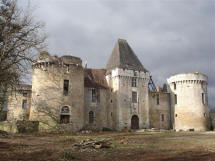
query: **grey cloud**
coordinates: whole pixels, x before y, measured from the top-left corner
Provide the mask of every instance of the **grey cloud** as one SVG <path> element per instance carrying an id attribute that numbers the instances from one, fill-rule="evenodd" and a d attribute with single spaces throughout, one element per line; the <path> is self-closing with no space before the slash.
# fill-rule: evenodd
<path id="1" fill-rule="evenodd" d="M 37 19 L 44 21 L 46 24 L 46 30 L 49 35 L 49 52 L 60 55 L 66 54 L 70 54 L 81 57 L 83 61 L 87 60 L 89 67 L 98 68 L 103 68 L 112 50 L 115 41 L 119 38 L 123 38 L 127 40 L 145 67 L 151 72 L 156 83 L 162 85 L 171 74 L 182 72 L 192 72 L 199 71 L 208 75 L 209 79 L 209 102 L 215 105 L 215 76 L 214 72 L 215 62 L 215 0 L 158 0 L 154 1 L 150 0 L 121 0 L 117 1 L 95 0 L 86 1 L 62 0 L 31 0 L 33 5 L 37 6 L 35 13 Z M 21 3 L 26 3 L 27 0 L 20 0 Z"/>

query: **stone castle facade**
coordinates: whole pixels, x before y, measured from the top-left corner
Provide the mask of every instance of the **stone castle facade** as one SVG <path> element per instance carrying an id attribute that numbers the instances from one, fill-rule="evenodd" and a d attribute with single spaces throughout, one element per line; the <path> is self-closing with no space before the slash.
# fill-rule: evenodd
<path id="1" fill-rule="evenodd" d="M 62 128 L 71 131 L 78 131 L 83 129 L 98 130 L 107 129 L 116 130 L 133 129 L 150 128 L 182 130 L 207 130 L 209 127 L 209 120 L 207 94 L 207 78 L 204 74 L 198 73 L 180 74 L 174 75 L 167 79 L 168 84 L 162 89 L 160 88 L 152 90 L 148 87 L 152 82 L 149 71 L 144 67 L 128 44 L 126 40 L 119 39 L 116 43 L 109 59 L 106 65 L 105 69 L 92 69 L 83 67 L 81 58 L 71 56 L 65 56 L 59 57 L 46 54 L 40 54 L 36 63 L 32 65 L 33 70 L 32 79 L 32 86 L 27 85 L 23 85 L 16 91 L 11 91 L 8 98 L 8 121 L 21 120 L 25 119 L 33 121 L 39 121 L 39 130 L 53 130 L 56 128 Z"/>

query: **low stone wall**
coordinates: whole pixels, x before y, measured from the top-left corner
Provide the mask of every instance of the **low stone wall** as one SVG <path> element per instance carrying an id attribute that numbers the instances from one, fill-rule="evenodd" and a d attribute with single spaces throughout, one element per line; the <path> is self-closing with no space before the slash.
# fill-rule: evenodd
<path id="1" fill-rule="evenodd" d="M 18 132 L 17 129 L 16 122 L 2 121 L 4 122 L 0 122 L 0 130 L 1 130 L 11 133 L 17 133 Z"/>
<path id="2" fill-rule="evenodd" d="M 15 121 L 17 122 L 3 121 L 5 122 L 0 122 L 0 130 L 1 130 L 11 133 L 29 133 L 38 132 L 38 130 L 39 122 L 37 121 Z"/>

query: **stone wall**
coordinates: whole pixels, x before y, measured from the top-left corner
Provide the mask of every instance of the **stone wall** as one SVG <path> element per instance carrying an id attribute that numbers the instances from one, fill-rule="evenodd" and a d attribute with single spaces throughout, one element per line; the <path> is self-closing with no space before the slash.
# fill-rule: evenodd
<path id="1" fill-rule="evenodd" d="M 109 89 L 99 88 L 86 88 L 85 86 L 85 106 L 84 110 L 85 122 L 85 129 L 96 130 L 101 130 L 105 127 L 107 128 L 111 128 L 109 124 L 109 121 L 108 116 L 110 115 L 110 111 L 108 109 L 109 93 Z M 92 100 L 92 90 L 96 90 L 97 93 L 99 98 L 94 102 Z M 89 117 L 89 113 L 92 112 L 93 112 L 94 116 L 94 121 L 91 123 L 90 124 Z"/>
<path id="2" fill-rule="evenodd" d="M 31 106 L 31 86 L 27 85 L 20 85 L 15 89 L 17 90 L 12 90 L 8 92 L 8 106 L 7 119 L 8 121 L 23 120 L 27 120 L 29 119 L 29 115 Z M 23 101 L 25 101 L 27 102 L 25 108 L 23 105 Z"/>
<path id="3" fill-rule="evenodd" d="M 2 121 L 4 122 L 0 122 L 0 130 L 5 131 L 11 133 L 17 133 L 18 131 L 16 124 L 16 121 Z"/>
<path id="4" fill-rule="evenodd" d="M 0 122 L 0 130 L 1 130 L 11 133 L 29 133 L 38 132 L 39 122 L 35 121 L 22 120 L 18 120 L 16 121 L 6 121 Z"/>
<path id="5" fill-rule="evenodd" d="M 170 117 L 170 95 L 169 93 L 159 92 L 151 92 L 149 93 L 149 97 L 150 115 L 150 128 L 166 129 L 170 129 L 171 122 Z"/>
<path id="6" fill-rule="evenodd" d="M 138 117 L 139 119 L 139 128 L 145 128 L 149 127 L 149 112 L 148 93 L 148 89 L 149 73 L 147 72 L 145 73 L 141 71 L 125 70 L 119 68 L 115 68 L 117 69 L 111 71 L 110 75 L 106 75 L 108 82 L 109 86 L 112 88 L 113 92 L 111 97 L 114 96 L 113 101 L 113 109 L 114 109 L 113 113 L 114 121 L 116 130 L 129 129 L 131 128 L 131 119 L 134 115 Z M 132 91 L 137 92 L 137 102 L 135 103 L 132 102 Z M 137 86 L 136 87 L 132 87 L 132 78 L 136 78 L 137 82 Z"/>

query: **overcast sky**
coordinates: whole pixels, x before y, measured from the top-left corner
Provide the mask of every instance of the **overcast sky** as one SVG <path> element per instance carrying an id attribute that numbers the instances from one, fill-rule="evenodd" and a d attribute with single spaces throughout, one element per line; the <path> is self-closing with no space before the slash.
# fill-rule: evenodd
<path id="1" fill-rule="evenodd" d="M 209 103 L 215 105 L 215 0 L 130 0 L 121 0 L 117 1 L 103 0 L 98 1 L 94 0 L 31 0 L 32 5 L 36 6 L 34 14 L 36 20 L 43 21 L 46 25 L 45 29 L 48 35 L 48 50 L 51 54 L 62 55 L 73 55 L 82 58 L 83 62 L 87 61 L 88 67 L 95 68 L 104 68 L 107 61 L 110 55 L 114 45 L 118 38 L 126 39 L 142 63 L 151 73 L 157 86 L 167 82 L 165 80 L 173 74 L 183 72 L 194 72 L 198 71 L 208 75 L 209 79 L 208 85 L 209 95 Z M 28 0 L 20 0 L 20 4 L 24 5 L 27 4 Z"/>

